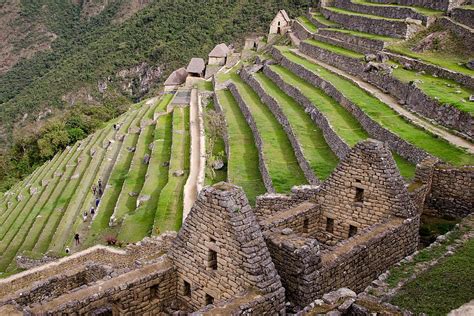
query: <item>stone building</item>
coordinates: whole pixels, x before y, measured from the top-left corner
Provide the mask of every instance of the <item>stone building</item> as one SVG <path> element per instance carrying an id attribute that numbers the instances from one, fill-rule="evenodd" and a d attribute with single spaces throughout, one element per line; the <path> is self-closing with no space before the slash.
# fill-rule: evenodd
<path id="1" fill-rule="evenodd" d="M 272 35 L 285 35 L 291 27 L 291 20 L 285 10 L 280 10 L 272 21 L 270 25 L 269 35 L 269 39 Z"/>
<path id="2" fill-rule="evenodd" d="M 204 59 L 200 58 L 192 58 L 186 69 L 187 73 L 192 77 L 202 77 L 204 76 L 204 72 L 206 67 Z"/>
<path id="3" fill-rule="evenodd" d="M 173 71 L 164 83 L 164 91 L 167 92 L 175 90 L 186 82 L 186 77 L 187 79 L 188 74 L 185 68 L 183 67 Z"/>
<path id="4" fill-rule="evenodd" d="M 209 53 L 208 58 L 209 56 L 208 63 L 210 65 L 215 65 L 222 66 L 226 64 L 228 55 L 230 53 L 230 49 L 229 48 L 225 43 L 221 43 L 221 44 L 216 45 L 213 50 Z"/>
<path id="5" fill-rule="evenodd" d="M 320 185 L 296 187 L 290 195 L 271 194 L 258 197 L 256 207 L 252 209 L 242 189 L 231 184 L 221 183 L 203 189 L 178 234 L 166 234 L 157 238 L 150 238 L 121 250 L 98 246 L 52 263 L 34 268 L 0 281 L 0 313 L 41 315 L 45 314 L 98 315 L 152 314 L 171 314 L 177 311 L 227 315 L 244 314 L 285 314 L 286 304 L 303 307 L 329 292 L 345 286 L 359 293 L 389 267 L 416 250 L 418 239 L 419 216 L 413 201 L 425 202 L 409 194 L 402 180 L 388 147 L 379 141 L 367 140 L 356 145 L 341 162 L 329 178 Z"/>

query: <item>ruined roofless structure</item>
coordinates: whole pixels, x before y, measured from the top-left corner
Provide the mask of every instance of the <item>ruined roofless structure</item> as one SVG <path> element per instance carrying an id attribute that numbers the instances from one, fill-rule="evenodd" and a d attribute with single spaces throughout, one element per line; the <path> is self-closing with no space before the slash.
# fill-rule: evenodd
<path id="1" fill-rule="evenodd" d="M 149 238 L 122 251 L 99 246 L 46 265 L 38 267 L 0 281 L 0 314 L 60 314 L 83 315 L 167 314 L 177 311 L 227 315 L 232 314 L 285 314 L 286 301 L 302 308 L 329 291 L 347 286 L 358 293 L 389 267 L 414 251 L 418 243 L 419 217 L 416 206 L 406 189 L 388 147 L 379 141 L 366 140 L 355 146 L 326 181 L 319 186 L 306 186 L 294 189 L 291 195 L 265 195 L 258 198 L 256 207 L 252 209 L 242 189 L 231 184 L 221 183 L 203 189 L 178 234 L 165 234 L 157 238 Z"/>

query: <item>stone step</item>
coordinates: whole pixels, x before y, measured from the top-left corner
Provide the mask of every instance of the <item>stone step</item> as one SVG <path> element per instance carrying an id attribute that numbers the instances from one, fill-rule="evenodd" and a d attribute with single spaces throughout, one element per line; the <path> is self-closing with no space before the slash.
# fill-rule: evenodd
<path id="1" fill-rule="evenodd" d="M 329 20 L 339 24 L 346 29 L 392 37 L 405 39 L 410 37 L 415 33 L 423 28 L 420 20 L 408 20 L 388 18 L 380 16 L 365 14 L 333 7 L 325 7 L 321 9 L 321 13 Z"/>
<path id="2" fill-rule="evenodd" d="M 443 15 L 443 12 L 424 8 L 405 6 L 401 5 L 383 4 L 373 3 L 366 0 L 336 0 L 334 3 L 334 7 L 363 14 L 372 15 L 395 19 L 409 19 L 421 21 L 423 25 L 429 25 L 436 20 L 436 16 Z"/>

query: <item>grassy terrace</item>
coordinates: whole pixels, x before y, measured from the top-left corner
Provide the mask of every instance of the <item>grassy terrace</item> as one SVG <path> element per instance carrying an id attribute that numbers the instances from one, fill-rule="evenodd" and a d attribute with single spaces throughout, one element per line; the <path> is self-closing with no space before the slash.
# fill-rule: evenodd
<path id="1" fill-rule="evenodd" d="M 451 80 L 434 77 L 428 74 L 420 74 L 414 71 L 407 70 L 398 65 L 398 67 L 392 71 L 394 76 L 401 81 L 407 83 L 416 80 L 422 80 L 416 84 L 424 93 L 432 98 L 437 98 L 441 104 L 450 104 L 462 111 L 469 113 L 474 116 L 474 103 L 469 101 L 469 96 L 474 94 L 474 91 L 461 86 L 456 82 Z"/>
<path id="2" fill-rule="evenodd" d="M 337 28 L 329 28 L 326 30 L 329 30 L 347 34 L 358 37 L 369 39 L 382 41 L 387 42 L 393 42 L 399 40 L 399 39 L 394 38 L 386 36 L 369 33 L 362 32 Z"/>
<path id="3" fill-rule="evenodd" d="M 328 27 L 337 27 L 338 25 L 338 24 L 325 18 L 322 14 L 323 13 L 318 12 L 316 13 L 311 13 L 312 18 L 316 20 L 318 22 L 322 24 L 327 26 Z"/>
<path id="4" fill-rule="evenodd" d="M 119 232 L 118 239 L 130 242 L 135 242 L 140 240 L 151 233 L 153 227 L 154 219 L 159 197 L 162 190 L 168 182 L 168 177 L 169 167 L 163 163 L 170 161 L 172 134 L 172 114 L 163 113 L 158 119 L 154 133 L 153 142 L 154 142 L 153 149 L 150 156 L 149 167 L 139 197 L 148 196 L 149 200 L 143 202 L 133 213 L 126 216 Z M 172 99 L 172 95 L 166 95 L 161 102 L 158 108 L 164 110 Z"/>
<path id="5" fill-rule="evenodd" d="M 474 106 L 468 100 L 470 95 L 474 93 L 474 91 L 464 87 L 462 87 L 454 81 L 429 75 L 423 75 L 414 71 L 403 69 L 400 65 L 395 69 L 393 71 L 393 76 L 403 82 L 409 82 L 413 80 L 421 80 L 421 82 L 416 85 L 429 97 L 438 99 L 441 104 L 450 104 L 465 112 L 474 113 Z M 305 42 L 312 45 L 334 52 L 338 54 L 357 59 L 363 59 L 364 55 L 344 48 L 314 40 L 306 40 Z M 393 66 L 397 64 L 392 62 Z"/>
<path id="6" fill-rule="evenodd" d="M 229 181 L 243 188 L 251 204 L 255 205 L 256 196 L 260 195 L 265 193 L 265 189 L 258 166 L 258 152 L 254 142 L 253 135 L 246 121 L 230 91 L 228 90 L 221 90 L 216 92 L 224 111 L 227 123 L 227 128 L 229 140 L 230 153 L 230 157 L 227 168 L 228 176 Z"/>
<path id="7" fill-rule="evenodd" d="M 420 60 L 429 64 L 435 65 L 441 67 L 470 76 L 474 76 L 474 71 L 464 66 L 469 58 L 448 52 L 441 52 L 429 51 L 421 53 L 418 53 L 411 50 L 409 42 L 402 42 L 400 43 L 393 44 L 386 48 L 388 50 L 392 52 L 407 56 L 412 58 Z"/>
<path id="8" fill-rule="evenodd" d="M 474 238 L 468 241 L 452 255 L 443 259 L 436 265 L 420 275 L 414 280 L 402 287 L 391 301 L 391 303 L 410 310 L 416 314 L 423 313 L 430 315 L 446 315 L 452 310 L 459 307 L 474 298 L 474 255 Z M 420 252 L 415 258 L 414 262 L 426 261 L 429 260 L 430 253 L 426 252 L 424 253 Z M 441 253 L 436 248 L 437 256 Z"/>
<path id="9" fill-rule="evenodd" d="M 162 232 L 172 230 L 177 231 L 181 227 L 183 211 L 183 191 L 186 180 L 189 173 L 190 161 L 190 145 L 189 116 L 190 114 L 189 107 L 184 108 L 178 107 L 173 110 L 172 127 L 172 137 L 171 154 L 168 179 L 166 186 L 161 191 L 159 198 L 154 220 L 153 230 L 152 234 L 157 235 Z M 184 170 L 184 175 L 177 177 L 172 174 L 178 170 Z"/>
<path id="10" fill-rule="evenodd" d="M 384 4 L 372 2 L 365 0 L 351 0 L 352 3 L 370 6 L 385 7 L 391 7 L 408 8 L 412 9 L 418 13 L 428 16 L 436 16 L 441 15 L 445 12 L 441 11 L 423 7 L 413 6 L 409 6 L 394 4 Z"/>
<path id="11" fill-rule="evenodd" d="M 288 119 L 299 142 L 306 158 L 316 175 L 322 180 L 326 179 L 337 165 L 338 157 L 332 151 L 324 139 L 322 131 L 316 126 L 309 116 L 299 104 L 286 94 L 274 83 L 262 73 L 260 72 L 256 74 L 256 78 L 269 95 L 270 95 L 277 101 L 285 115 Z"/>
<path id="12" fill-rule="evenodd" d="M 275 65 L 270 68 L 277 73 L 288 83 L 298 88 L 326 117 L 336 133 L 351 147 L 370 136 L 367 133 L 356 119 L 343 107 L 321 90 L 313 86 L 282 66 Z M 406 178 L 412 178 L 416 167 L 398 155 L 394 153 L 394 157 L 401 174 Z"/>
<path id="13" fill-rule="evenodd" d="M 227 158 L 225 154 L 225 145 L 223 137 L 212 137 L 211 128 L 210 117 L 207 116 L 215 111 L 213 100 L 204 108 L 204 123 L 206 138 L 206 153 L 207 155 L 206 166 L 205 185 L 211 185 L 223 181 L 227 181 Z M 223 169 L 218 170 L 214 170 L 209 163 L 210 161 L 209 157 L 214 158 L 219 157 L 223 159 L 224 165 Z"/>
<path id="14" fill-rule="evenodd" d="M 474 164 L 474 156 L 470 155 L 465 151 L 413 125 L 406 121 L 387 105 L 381 101 L 353 83 L 322 67 L 313 63 L 308 60 L 290 52 L 288 48 L 280 48 L 284 55 L 292 61 L 301 65 L 312 71 L 322 78 L 330 82 L 340 91 L 344 91 L 344 95 L 355 104 L 359 106 L 366 114 L 378 123 L 403 139 L 423 149 L 429 153 L 455 165 Z"/>
<path id="15" fill-rule="evenodd" d="M 326 7 L 324 8 L 328 10 L 336 13 L 348 15 L 353 16 L 365 17 L 365 18 L 381 20 L 401 22 L 405 22 L 404 21 L 403 19 L 399 19 L 389 18 L 381 16 L 366 14 L 361 13 L 347 10 L 334 7 Z"/>
<path id="16" fill-rule="evenodd" d="M 89 171 L 93 159 L 90 155 L 90 151 L 92 147 L 103 142 L 104 137 L 107 133 L 107 129 L 103 129 L 93 135 L 91 140 L 87 146 L 82 151 L 80 155 L 82 160 L 78 162 L 77 166 L 72 174 L 77 175 L 76 179 L 66 180 L 68 181 L 65 187 L 60 191 L 59 196 L 53 199 L 55 205 L 51 205 L 51 214 L 41 230 L 41 233 L 33 249 L 34 252 L 38 253 L 42 253 L 46 252 L 55 233 L 59 226 L 66 225 L 63 221 L 69 217 L 74 217 L 75 212 L 71 214 L 69 206 L 73 208 L 75 207 L 70 203 L 80 190 L 84 178 Z M 77 199 L 72 202 L 77 203 Z M 62 210 L 56 212 L 53 210 Z"/>
<path id="17" fill-rule="evenodd" d="M 135 210 L 136 209 L 137 195 L 141 190 L 145 181 L 145 176 L 149 166 L 143 162 L 144 156 L 151 153 L 149 146 L 153 139 L 155 125 L 152 124 L 147 126 L 143 127 L 138 139 L 132 161 L 121 190 L 120 195 L 115 206 L 114 213 L 115 218 L 119 221 L 127 214 Z M 151 105 L 149 109 L 145 114 L 144 119 L 153 119 L 154 110 L 160 105 L 164 105 L 157 102 L 155 105 Z"/>
<path id="18" fill-rule="evenodd" d="M 298 23 L 299 22 L 306 27 L 309 31 L 313 33 L 317 32 L 317 27 L 313 24 L 311 22 L 308 18 L 304 16 L 301 16 L 297 18 Z"/>
<path id="19" fill-rule="evenodd" d="M 45 216 L 48 214 L 40 213 L 43 209 L 60 180 L 60 177 L 54 176 L 54 170 L 64 170 L 69 161 L 71 161 L 75 155 L 79 144 L 77 143 L 66 153 L 57 168 L 50 170 L 49 176 L 53 177 L 47 187 L 43 190 L 41 194 L 37 194 L 34 199 L 30 199 L 28 203 L 25 206 L 22 213 L 17 217 L 0 243 L 0 252 L 2 255 L 0 258 L 0 271 L 5 271 L 26 239 L 28 243 L 36 240 L 36 236 L 32 235 L 30 237 L 29 232 L 37 219 L 38 215 Z"/>
<path id="20" fill-rule="evenodd" d="M 125 137 L 121 146 L 120 151 L 113 167 L 112 173 L 111 173 L 99 205 L 96 216 L 91 226 L 91 228 L 86 245 L 91 245 L 99 238 L 109 231 L 109 220 L 114 210 L 118 198 L 122 189 L 123 184 L 127 176 L 130 165 L 134 155 L 128 148 L 135 147 L 139 137 L 139 134 L 126 134 L 129 126 L 132 127 L 138 127 L 142 118 L 145 115 L 147 108 L 143 107 L 136 115 L 130 125 L 124 124 L 120 129 L 121 133 L 125 134 Z"/>
<path id="21" fill-rule="evenodd" d="M 294 185 L 299 185 L 308 183 L 297 161 L 290 142 L 286 134 L 281 126 L 267 107 L 260 100 L 258 96 L 238 75 L 234 74 L 231 79 L 235 84 L 244 101 L 247 105 L 255 121 L 263 142 L 263 152 L 268 170 L 276 192 L 289 192 Z"/>

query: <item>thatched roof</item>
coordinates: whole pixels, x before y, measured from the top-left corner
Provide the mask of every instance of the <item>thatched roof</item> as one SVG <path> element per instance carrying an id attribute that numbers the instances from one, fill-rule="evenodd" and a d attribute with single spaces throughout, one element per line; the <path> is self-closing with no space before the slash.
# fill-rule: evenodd
<path id="1" fill-rule="evenodd" d="M 165 82 L 164 83 L 165 86 L 172 85 L 180 85 L 184 83 L 188 74 L 185 68 L 183 67 L 172 72 Z"/>
<path id="2" fill-rule="evenodd" d="M 190 73 L 196 73 L 200 74 L 204 71 L 205 67 L 205 61 L 201 58 L 192 58 L 186 69 L 187 72 Z"/>
<path id="3" fill-rule="evenodd" d="M 226 44 L 225 43 L 221 43 L 221 44 L 216 45 L 213 50 L 209 53 L 209 57 L 213 57 L 218 58 L 226 57 L 230 50 Z"/>

